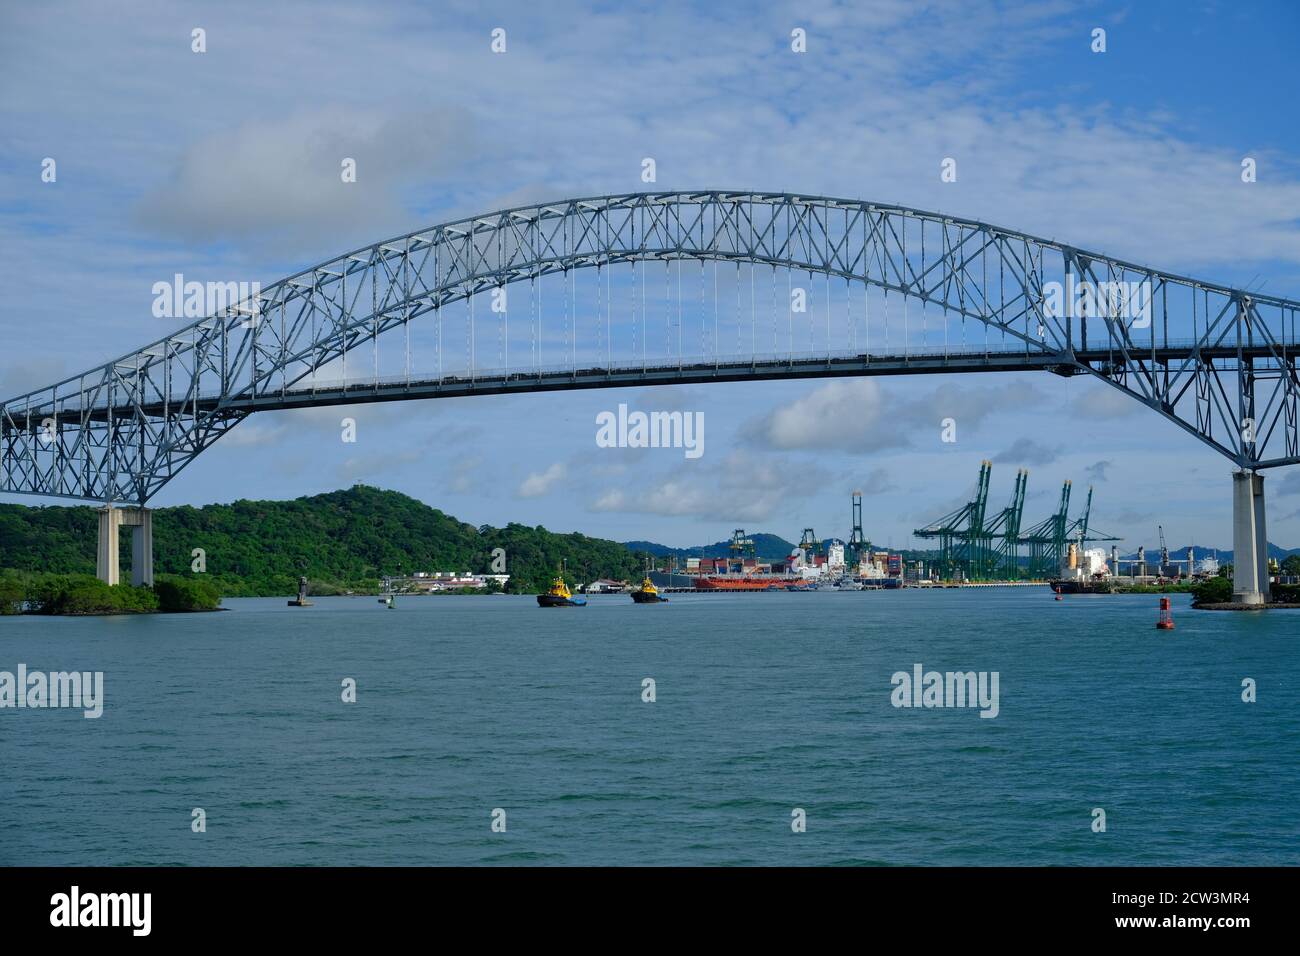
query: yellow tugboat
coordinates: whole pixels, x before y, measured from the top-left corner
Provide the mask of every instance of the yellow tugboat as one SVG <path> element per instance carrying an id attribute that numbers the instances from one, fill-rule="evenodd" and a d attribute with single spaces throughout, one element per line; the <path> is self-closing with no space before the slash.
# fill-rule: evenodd
<path id="1" fill-rule="evenodd" d="M 656 587 L 647 575 L 643 580 L 640 588 L 631 592 L 632 597 L 635 603 L 641 604 L 658 603 L 667 603 L 668 599 L 660 595 Z"/>
<path id="2" fill-rule="evenodd" d="M 573 606 L 578 607 L 585 606 L 587 602 L 584 597 L 574 597 L 564 580 L 562 573 L 554 580 L 550 590 L 536 596 L 540 607 L 568 607 Z"/>

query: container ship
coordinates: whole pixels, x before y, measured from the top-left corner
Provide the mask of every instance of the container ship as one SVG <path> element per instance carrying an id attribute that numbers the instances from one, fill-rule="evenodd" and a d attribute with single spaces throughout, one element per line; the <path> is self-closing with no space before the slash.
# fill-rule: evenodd
<path id="1" fill-rule="evenodd" d="M 850 567 L 845 561 L 845 549 L 843 543 L 831 542 L 823 553 L 800 548 L 782 561 L 764 561 L 754 557 L 688 557 L 683 571 L 649 572 L 655 584 L 660 590 L 693 590 L 703 592 L 744 592 L 842 590 L 859 590 L 903 586 L 902 555 L 891 555 L 887 552 L 875 552 Z M 741 531 L 736 531 L 740 547 L 750 544 Z M 810 529 L 806 529 L 805 537 L 812 537 Z M 811 548 L 819 548 L 815 540 Z"/>

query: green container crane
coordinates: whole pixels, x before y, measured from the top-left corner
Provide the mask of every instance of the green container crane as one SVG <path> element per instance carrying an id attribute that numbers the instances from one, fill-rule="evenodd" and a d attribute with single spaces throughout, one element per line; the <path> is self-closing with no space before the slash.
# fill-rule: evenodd
<path id="1" fill-rule="evenodd" d="M 1081 549 L 1086 542 L 1110 542 L 1124 540 L 1120 538 L 1103 533 L 1091 534 L 1090 516 L 1093 493 L 1093 488 L 1090 484 L 1083 514 L 1071 526 L 1068 533 L 1069 537 L 1076 541 Z"/>
<path id="2" fill-rule="evenodd" d="M 991 462 L 986 460 L 981 463 L 975 498 L 967 504 L 921 529 L 916 529 L 912 534 L 923 539 L 938 539 L 940 544 L 940 565 L 946 578 L 951 579 L 959 572 L 968 579 L 980 579 L 987 575 L 992 552 L 991 537 L 985 525 L 985 517 L 991 468 Z"/>
<path id="3" fill-rule="evenodd" d="M 869 550 L 869 545 L 864 535 L 862 524 L 862 492 L 855 490 L 852 494 L 852 527 L 850 536 L 846 546 L 846 560 L 850 567 L 856 567 Z"/>
<path id="4" fill-rule="evenodd" d="M 998 542 L 991 552 L 987 573 L 989 577 L 1005 580 L 1018 579 L 1022 573 L 1019 557 L 1020 529 L 1027 486 L 1028 470 L 1020 469 L 1017 474 L 1011 502 L 989 524 L 987 530 L 990 542 Z"/>
<path id="5" fill-rule="evenodd" d="M 742 572 L 744 566 L 743 561 L 746 556 L 752 558 L 756 557 L 754 541 L 746 536 L 744 529 L 735 529 L 729 547 L 730 555 L 728 567 L 728 572 L 732 570 L 731 565 L 734 561 L 736 572 Z"/>
<path id="6" fill-rule="evenodd" d="M 1043 521 L 1029 529 L 1019 542 L 1028 545 L 1028 572 L 1031 579 L 1054 577 L 1058 572 L 1062 556 L 1065 552 L 1067 536 L 1070 529 L 1068 514 L 1072 483 L 1068 478 L 1063 485 L 1057 511 Z"/>
<path id="7" fill-rule="evenodd" d="M 1122 539 L 1107 534 L 1091 534 L 1090 521 L 1093 487 L 1089 486 L 1083 514 L 1072 522 L 1068 518 L 1071 482 L 1067 480 L 1064 485 L 1057 512 L 1041 523 L 1030 529 L 1020 542 L 1029 546 L 1029 575 L 1034 578 L 1052 578 L 1059 574 L 1059 570 L 1069 542 L 1074 541 L 1081 547 L 1087 542 L 1117 541 Z"/>

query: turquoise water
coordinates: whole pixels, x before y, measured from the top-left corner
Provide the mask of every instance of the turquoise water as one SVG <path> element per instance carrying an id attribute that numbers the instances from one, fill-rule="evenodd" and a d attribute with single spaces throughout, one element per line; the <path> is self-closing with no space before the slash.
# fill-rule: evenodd
<path id="1" fill-rule="evenodd" d="M 0 670 L 104 670 L 106 706 L 98 721 L 73 710 L 0 710 L 0 864 L 1293 864 L 1300 861 L 1298 611 L 1248 615 L 1192 611 L 1175 595 L 1175 632 L 1155 631 L 1157 596 L 1072 596 L 1055 603 L 1044 589 L 677 596 L 668 605 L 635 606 L 628 597 L 593 597 L 587 609 L 539 610 L 531 597 L 403 598 L 392 612 L 372 598 L 322 598 L 310 609 L 287 608 L 284 599 L 232 599 L 222 614 L 84 619 L 0 618 Z M 982 720 L 975 709 L 899 709 L 890 705 L 892 674 L 920 662 L 928 669 L 999 672 L 999 715 Z M 1258 703 L 1242 703 L 1240 682 L 1248 676 L 1258 684 Z M 207 811 L 207 833 L 190 832 L 194 807 Z M 357 681 L 357 702 L 342 703 L 342 679 Z M 792 809 L 806 810 L 807 832 L 791 832 Z M 506 811 L 506 833 L 491 832 L 493 808 Z M 1107 832 L 1091 832 L 1095 807 L 1106 811 Z M 656 702 L 642 702 L 642 680 L 655 680 Z"/>

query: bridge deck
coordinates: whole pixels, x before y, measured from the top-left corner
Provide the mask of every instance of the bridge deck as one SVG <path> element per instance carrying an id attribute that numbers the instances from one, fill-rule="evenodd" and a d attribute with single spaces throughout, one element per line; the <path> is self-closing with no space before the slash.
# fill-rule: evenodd
<path id="1" fill-rule="evenodd" d="M 54 410 L 47 405 L 24 410 L 22 420 L 0 416 L 0 434 L 39 428 L 47 417 L 66 425 L 140 417 L 161 418 L 169 414 L 227 412 L 233 415 L 305 407 L 566 390 L 745 381 L 895 375 L 1031 371 L 1051 371 L 1068 377 L 1122 359 L 1113 349 L 1092 349 L 1058 353 L 1020 349 L 983 349 L 962 351 L 922 349 L 894 355 L 843 354 L 669 364 L 617 363 L 609 367 L 479 370 L 473 374 L 323 381 L 259 393 L 224 397 L 220 392 L 193 397 L 175 396 L 171 401 L 129 402 L 111 405 L 92 405 L 87 414 L 71 395 Z M 1201 348 L 1182 344 L 1130 352 L 1135 359 L 1165 366 L 1199 356 L 1203 361 L 1270 360 L 1276 354 L 1265 346 Z"/>

